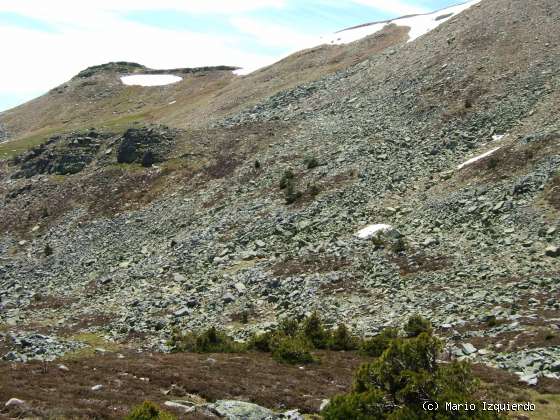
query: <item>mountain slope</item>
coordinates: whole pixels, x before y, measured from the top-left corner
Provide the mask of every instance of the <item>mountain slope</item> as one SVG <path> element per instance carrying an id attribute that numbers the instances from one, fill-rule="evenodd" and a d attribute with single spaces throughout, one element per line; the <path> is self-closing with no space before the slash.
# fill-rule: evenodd
<path id="1" fill-rule="evenodd" d="M 559 226 L 560 128 L 556 115 L 560 104 L 560 79 L 556 70 L 560 57 L 560 18 L 556 1 L 486 0 L 447 21 L 433 31 L 409 44 L 398 26 L 389 25 L 381 38 L 368 38 L 350 46 L 326 47 L 301 53 L 244 78 L 208 73 L 201 95 L 208 103 L 200 109 L 189 108 L 187 96 L 168 112 L 157 108 L 153 121 L 169 125 L 114 132 L 101 125 L 91 132 L 60 135 L 42 148 L 0 165 L 0 292 L 4 309 L 0 322 L 18 338 L 37 330 L 53 337 L 53 343 L 40 347 L 49 355 L 75 350 L 78 334 L 95 333 L 109 341 L 149 350 L 166 350 L 166 339 L 174 328 L 194 330 L 217 324 L 242 339 L 283 319 L 317 309 L 331 326 L 343 320 L 357 334 L 371 335 L 416 313 L 432 319 L 450 354 L 511 371 L 530 384 L 558 380 L 560 302 Z M 381 223 L 392 227 L 372 240 L 357 237 L 362 228 Z M 303 69 L 306 82 L 296 86 L 297 71 L 317 58 L 321 69 Z M 288 169 L 293 173 L 293 190 L 280 189 L 279 182 Z M 12 349 L 11 358 L 36 357 L 32 350 Z M 344 58 L 333 66 L 328 60 L 332 51 L 340 51 Z M 382 51 L 370 42 L 391 38 Z M 149 151 L 156 164 L 141 165 Z M 237 322 L 246 313 L 248 324 Z"/>

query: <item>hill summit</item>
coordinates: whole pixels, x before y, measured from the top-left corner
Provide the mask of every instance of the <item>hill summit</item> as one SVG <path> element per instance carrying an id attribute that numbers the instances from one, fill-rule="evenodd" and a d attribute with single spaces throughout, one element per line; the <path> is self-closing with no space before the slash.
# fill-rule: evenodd
<path id="1" fill-rule="evenodd" d="M 471 361 L 484 384 L 495 383 L 503 400 L 523 392 L 537 399 L 558 391 L 560 363 L 560 125 L 556 117 L 560 104 L 560 18 L 557 1 L 481 0 L 450 16 L 438 11 L 429 19 L 445 16 L 439 26 L 412 40 L 408 18 L 383 23 L 379 30 L 348 43 L 328 43 L 307 49 L 245 76 L 236 75 L 232 66 L 154 71 L 134 63 L 111 63 L 90 68 L 36 100 L 0 114 L 0 251 L 0 355 L 7 363 L 69 358 L 76 391 L 68 391 L 69 416 L 86 409 L 79 390 L 94 392 L 80 381 L 102 381 L 96 411 L 112 417 L 131 407 L 130 386 L 143 398 L 160 401 L 191 398 L 191 392 L 215 402 L 212 410 L 226 410 L 216 400 L 243 399 L 283 411 L 288 408 L 318 413 L 324 400 L 351 388 L 351 371 L 363 357 L 351 351 L 341 353 L 318 347 L 321 363 L 304 369 L 287 367 L 259 354 L 169 355 L 176 338 L 229 342 L 218 334 L 189 336 L 216 326 L 234 341 L 246 342 L 260 333 L 276 331 L 287 320 L 309 320 L 316 311 L 329 331 L 343 322 L 351 335 L 365 339 L 402 324 L 415 314 L 428 319 L 443 344 L 441 359 Z M 129 75 L 175 75 L 181 80 L 159 86 L 125 85 L 120 77 Z M 23 397 L 38 407 L 57 408 L 56 403 L 41 391 L 30 391 Z M 289 341 L 274 344 L 292 357 Z M 15 389 L 0 383 L 1 396 Z M 100 370 L 100 377 L 88 374 L 90 366 Z"/>

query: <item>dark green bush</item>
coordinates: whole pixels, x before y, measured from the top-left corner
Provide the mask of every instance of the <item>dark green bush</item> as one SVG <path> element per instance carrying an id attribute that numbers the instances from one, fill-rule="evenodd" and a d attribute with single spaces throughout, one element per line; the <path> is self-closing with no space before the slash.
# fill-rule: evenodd
<path id="1" fill-rule="evenodd" d="M 283 189 L 287 188 L 289 183 L 294 180 L 295 176 L 291 169 L 287 169 L 283 174 L 280 180 L 279 186 L 282 190 Z"/>
<path id="2" fill-rule="evenodd" d="M 461 362 L 455 362 L 447 364 L 439 364 L 436 359 L 443 347 L 442 341 L 431 335 L 431 329 L 415 336 L 390 338 L 388 346 L 379 357 L 372 362 L 362 365 L 357 372 L 352 393 L 334 398 L 322 413 L 326 420 L 369 419 L 411 420 L 416 419 L 495 419 L 502 418 L 492 412 L 458 410 L 454 411 L 444 410 L 445 402 L 460 403 L 477 403 L 474 394 L 478 384 L 473 376 L 468 364 Z M 440 408 L 438 412 L 423 411 L 422 405 L 426 400 L 438 403 Z M 387 336 L 394 335 L 390 331 Z M 413 325 L 419 324 L 414 320 Z"/>
<path id="3" fill-rule="evenodd" d="M 330 333 L 325 329 L 322 321 L 316 311 L 311 316 L 307 318 L 303 321 L 302 330 L 302 334 L 315 348 L 319 349 L 323 349 L 327 348 L 329 343 L 330 337 Z"/>
<path id="4" fill-rule="evenodd" d="M 132 410 L 130 414 L 125 417 L 125 420 L 176 420 L 176 417 L 171 414 L 160 409 L 158 406 L 151 402 L 145 401 L 143 404 L 139 405 Z"/>
<path id="5" fill-rule="evenodd" d="M 292 204 L 299 200 L 302 196 L 302 193 L 296 189 L 295 180 L 293 179 L 289 179 L 286 184 L 285 189 L 285 200 L 286 204 Z"/>
<path id="6" fill-rule="evenodd" d="M 389 346 L 392 340 L 398 337 L 398 329 L 394 328 L 385 328 L 377 335 L 369 339 L 363 340 L 361 347 L 361 352 L 369 356 L 375 357 L 379 357 Z"/>
<path id="7" fill-rule="evenodd" d="M 279 362 L 293 364 L 305 364 L 312 363 L 316 361 L 310 352 L 311 346 L 309 342 L 301 337 L 281 337 L 276 339 L 275 339 L 272 345 L 272 357 Z"/>
<path id="8" fill-rule="evenodd" d="M 270 332 L 259 334 L 254 334 L 248 343 L 248 349 L 263 352 L 272 352 L 273 346 L 273 341 L 275 337 L 274 333 Z"/>
<path id="9" fill-rule="evenodd" d="M 496 316 L 492 315 L 487 318 L 486 322 L 488 326 L 489 327 L 491 328 L 497 326 L 498 324 L 498 322 Z"/>
<path id="10" fill-rule="evenodd" d="M 305 165 L 307 169 L 311 169 L 315 168 L 319 166 L 319 161 L 314 157 L 313 157 L 309 156 L 311 157 L 306 157 L 304 160 L 304 165 Z"/>
<path id="11" fill-rule="evenodd" d="M 300 326 L 298 321 L 294 319 L 287 318 L 283 320 L 282 320 L 279 325 L 278 327 L 278 331 L 287 336 L 294 337 L 296 336 L 299 330 Z"/>
<path id="12" fill-rule="evenodd" d="M 44 255 L 47 256 L 47 257 L 52 255 L 53 253 L 53 248 L 47 243 L 44 248 Z"/>
<path id="13" fill-rule="evenodd" d="M 333 331 L 330 337 L 328 345 L 329 349 L 336 351 L 343 351 L 356 350 L 359 344 L 358 342 L 359 340 L 351 335 L 345 324 L 339 324 L 336 330 Z"/>
<path id="14" fill-rule="evenodd" d="M 307 192 L 306 192 L 309 196 L 314 197 L 318 195 L 321 191 L 320 187 L 318 185 L 314 184 L 310 185 L 308 185 Z"/>
<path id="15" fill-rule="evenodd" d="M 236 343 L 233 339 L 223 332 L 219 331 L 214 327 L 212 327 L 202 333 L 190 332 L 184 334 L 174 333 L 169 343 L 173 347 L 175 351 L 203 353 L 224 353 L 239 352 L 244 350 L 244 346 L 240 343 Z"/>
<path id="16" fill-rule="evenodd" d="M 418 315 L 413 315 L 408 321 L 405 325 L 404 329 L 408 337 L 415 337 L 419 335 L 424 332 L 431 334 L 432 332 L 432 327 L 431 322 Z"/>
<path id="17" fill-rule="evenodd" d="M 344 395 L 335 396 L 330 403 L 321 414 L 325 420 L 345 420 L 349 419 L 358 420 L 370 420 L 386 418 L 385 413 L 385 404 L 383 393 L 378 391 L 370 391 L 361 393 L 352 393 Z"/>

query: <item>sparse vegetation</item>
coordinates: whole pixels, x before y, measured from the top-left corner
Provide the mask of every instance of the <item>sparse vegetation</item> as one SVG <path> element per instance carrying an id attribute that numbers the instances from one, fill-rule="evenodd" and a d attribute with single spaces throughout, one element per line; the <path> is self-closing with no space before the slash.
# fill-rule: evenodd
<path id="1" fill-rule="evenodd" d="M 313 169 L 319 166 L 319 162 L 315 157 L 309 156 L 304 159 L 304 164 L 308 170 Z"/>
<path id="2" fill-rule="evenodd" d="M 149 401 L 146 401 L 140 405 L 139 405 L 132 410 L 130 414 L 125 417 L 125 420 L 176 420 L 176 417 L 169 413 L 162 410 L 155 404 Z"/>
<path id="3" fill-rule="evenodd" d="M 52 255 L 53 254 L 53 250 L 50 244 L 48 242 L 44 247 L 44 255 L 47 256 L 47 257 Z"/>
<path id="4" fill-rule="evenodd" d="M 299 336 L 295 337 L 283 336 L 285 337 L 276 337 L 273 342 L 272 353 L 272 357 L 279 362 L 293 364 L 306 364 L 316 361 L 311 352 L 312 347 L 309 343 L 309 341 L 304 338 Z"/>
<path id="5" fill-rule="evenodd" d="M 297 201 L 302 195 L 302 193 L 296 189 L 295 175 L 291 169 L 284 170 L 284 172 L 280 180 L 279 185 L 280 189 L 284 190 L 286 204 L 291 204 Z"/>
<path id="6" fill-rule="evenodd" d="M 288 180 L 286 185 L 285 192 L 285 198 L 286 204 L 292 204 L 294 203 L 301 198 L 302 194 L 301 192 L 296 189 L 295 182 L 293 178 Z"/>
<path id="7" fill-rule="evenodd" d="M 279 185 L 280 189 L 284 189 L 288 187 L 289 181 L 294 179 L 295 175 L 291 169 L 286 169 L 288 170 L 285 170 L 280 180 Z"/>
<path id="8" fill-rule="evenodd" d="M 202 332 L 188 332 L 184 334 L 175 331 L 168 343 L 176 351 L 202 353 L 229 353 L 242 351 L 246 348 L 242 344 L 236 342 L 224 332 L 218 330 L 214 327 L 212 327 Z"/>

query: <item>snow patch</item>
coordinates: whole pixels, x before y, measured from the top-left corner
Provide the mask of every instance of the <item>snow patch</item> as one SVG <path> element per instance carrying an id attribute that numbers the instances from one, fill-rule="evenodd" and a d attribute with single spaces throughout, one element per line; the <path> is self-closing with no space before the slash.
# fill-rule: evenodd
<path id="1" fill-rule="evenodd" d="M 394 228 L 390 225 L 384 224 L 374 224 L 366 227 L 362 229 L 355 234 L 358 238 L 363 239 L 369 239 L 371 238 L 380 232 L 383 232 L 388 231 L 393 229 Z"/>
<path id="2" fill-rule="evenodd" d="M 312 39 L 308 42 L 302 42 L 290 53 L 276 58 L 270 62 L 261 62 L 258 64 L 236 70 L 232 73 L 238 76 L 245 76 L 274 63 L 296 52 L 326 44 L 333 45 L 340 45 L 352 43 L 380 31 L 388 25 L 393 23 L 399 26 L 405 26 L 410 27 L 408 43 L 429 32 L 463 11 L 480 2 L 482 0 L 471 0 L 461 4 L 457 5 L 431 13 L 399 18 L 388 21 L 378 22 L 340 31 L 336 33 L 322 36 L 315 40 Z"/>
<path id="3" fill-rule="evenodd" d="M 462 169 L 462 168 L 471 164 L 479 160 L 491 155 L 501 148 L 497 147 L 480 155 L 468 160 L 465 162 L 457 166 L 457 169 Z"/>
<path id="4" fill-rule="evenodd" d="M 258 70 L 259 66 L 258 68 L 241 68 L 233 71 L 233 74 L 240 76 L 248 75 L 254 71 Z"/>
<path id="5" fill-rule="evenodd" d="M 482 0 L 471 0 L 461 4 L 442 9 L 432 13 L 399 18 L 388 21 L 375 23 L 355 28 L 344 30 L 322 39 L 322 43 L 337 45 L 345 44 L 353 42 L 375 33 L 381 30 L 386 26 L 393 23 L 399 26 L 405 26 L 410 27 L 409 38 L 408 43 L 431 31 L 443 23 L 460 13 L 481 1 Z"/>
<path id="6" fill-rule="evenodd" d="M 144 74 L 135 75 L 121 76 L 121 82 L 126 85 L 130 86 L 135 85 L 147 87 L 156 86 L 162 86 L 171 84 L 179 82 L 183 80 L 181 77 L 173 75 L 165 74 L 142 75 Z"/>

